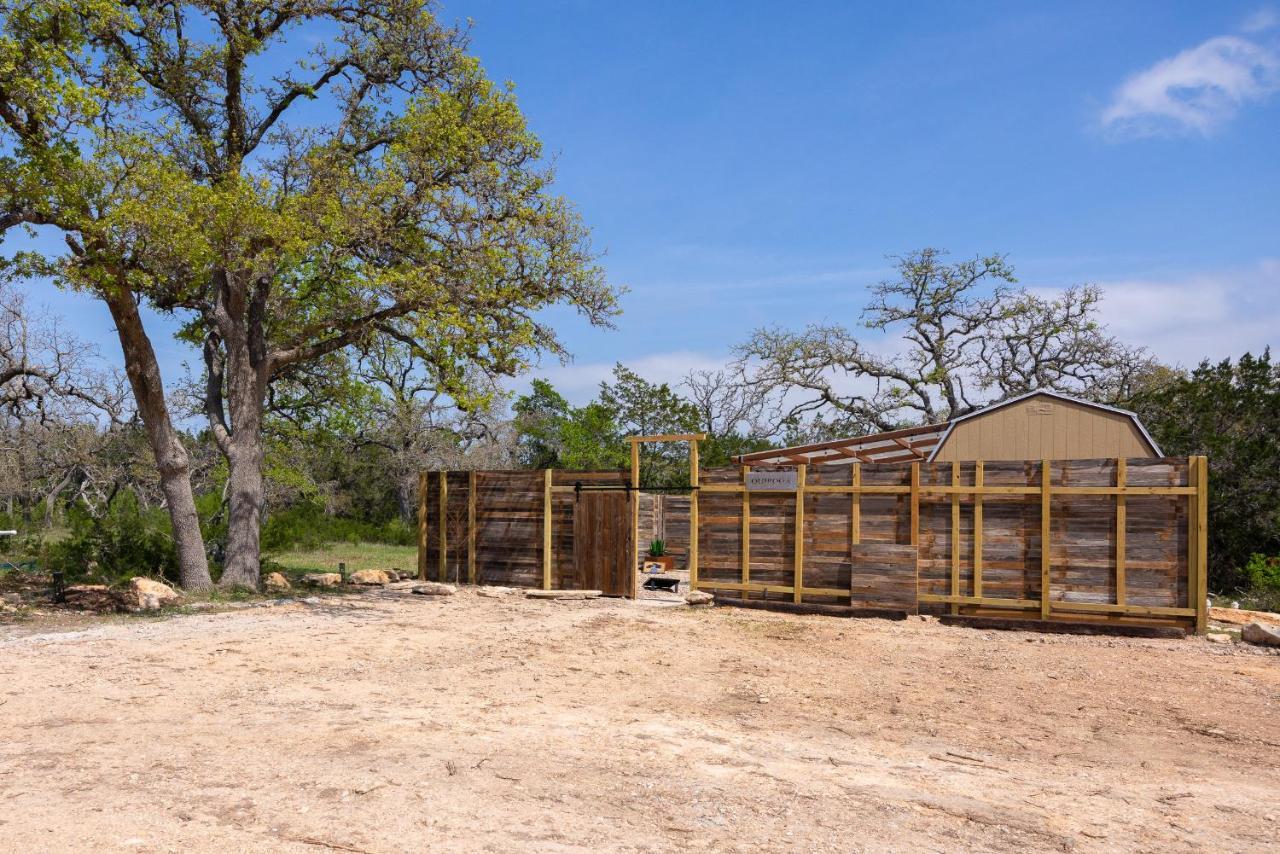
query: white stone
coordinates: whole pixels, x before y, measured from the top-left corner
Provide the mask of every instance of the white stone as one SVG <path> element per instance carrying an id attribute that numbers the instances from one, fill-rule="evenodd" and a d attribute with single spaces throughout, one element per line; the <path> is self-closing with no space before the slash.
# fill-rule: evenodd
<path id="1" fill-rule="evenodd" d="M 151 611 L 175 604 L 181 599 L 180 595 L 172 588 L 161 582 L 141 577 L 135 577 L 130 579 L 118 595 L 123 606 L 130 611 Z"/>
<path id="2" fill-rule="evenodd" d="M 388 573 L 382 570 L 372 569 L 365 569 L 353 572 L 348 578 L 348 583 L 356 585 L 377 586 L 384 586 L 392 582 L 392 580 Z"/>
<path id="3" fill-rule="evenodd" d="M 416 595 L 431 596 L 450 596 L 456 594 L 458 588 L 453 585 L 435 582 L 424 582 L 412 588 L 411 592 Z"/>
<path id="4" fill-rule="evenodd" d="M 1280 647 L 1280 627 L 1268 626 L 1258 623 L 1250 623 L 1243 628 L 1241 635 L 1242 640 L 1249 643 L 1267 646 Z"/>
<path id="5" fill-rule="evenodd" d="M 305 575 L 302 579 L 304 583 L 314 586 L 325 587 L 333 587 L 341 585 L 342 581 L 342 576 L 338 573 L 314 573 Z"/>

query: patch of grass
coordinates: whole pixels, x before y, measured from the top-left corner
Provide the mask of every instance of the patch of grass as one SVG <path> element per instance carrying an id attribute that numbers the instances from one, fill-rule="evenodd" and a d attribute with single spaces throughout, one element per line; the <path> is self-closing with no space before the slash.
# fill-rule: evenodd
<path id="1" fill-rule="evenodd" d="M 337 572 L 339 562 L 345 563 L 348 573 L 364 569 L 397 569 L 413 572 L 417 565 L 416 547 L 369 543 L 352 543 L 339 542 L 329 544 L 320 548 L 291 550 L 269 555 L 270 560 L 281 567 L 289 576 L 312 572 Z"/>

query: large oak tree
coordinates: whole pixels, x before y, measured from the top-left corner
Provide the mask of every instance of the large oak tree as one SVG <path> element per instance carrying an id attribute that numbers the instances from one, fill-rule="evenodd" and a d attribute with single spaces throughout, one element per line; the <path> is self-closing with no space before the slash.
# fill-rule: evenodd
<path id="1" fill-rule="evenodd" d="M 217 0 L 174 2 L 32 0 L 6 3 L 0 45 L 0 106 L 5 158 L 0 174 L 0 227 L 47 227 L 63 234 L 68 252 L 23 255 L 11 273 L 49 276 L 103 299 L 115 319 L 128 374 L 161 474 L 186 587 L 209 584 L 189 480 L 189 461 L 172 423 L 156 354 L 139 309 L 145 304 L 183 319 L 185 338 L 203 350 L 206 372 L 203 410 L 230 470 L 228 540 L 222 585 L 254 585 L 259 571 L 259 530 L 264 506 L 262 426 L 270 387 L 338 352 L 389 335 L 438 367 L 448 393 L 466 397 L 465 379 L 478 364 L 487 372 L 514 373 L 536 350 L 560 348 L 536 312 L 553 303 L 570 303 L 594 323 L 606 323 L 617 307 L 576 213 L 550 190 L 551 175 L 509 89 L 492 83 L 466 51 L 465 32 L 443 25 L 417 0 Z"/>

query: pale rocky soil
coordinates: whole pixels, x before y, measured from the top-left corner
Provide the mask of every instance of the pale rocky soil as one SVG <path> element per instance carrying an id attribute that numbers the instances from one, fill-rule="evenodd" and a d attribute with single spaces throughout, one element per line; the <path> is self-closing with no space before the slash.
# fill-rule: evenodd
<path id="1" fill-rule="evenodd" d="M 366 851 L 479 850 L 1262 851 L 1280 845 L 1280 654 L 1260 649 L 1190 640 L 1141 640 L 980 631 L 915 620 L 898 622 L 653 606 L 615 601 L 545 602 L 460 595 L 435 599 L 386 593 L 159 620 L 128 618 L 67 632 L 0 627 L 0 849 L 7 851 Z"/>

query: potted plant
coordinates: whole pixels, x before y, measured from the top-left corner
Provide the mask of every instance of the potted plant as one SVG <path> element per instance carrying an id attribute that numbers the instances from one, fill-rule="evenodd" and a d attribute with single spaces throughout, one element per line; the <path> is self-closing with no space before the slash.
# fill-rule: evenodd
<path id="1" fill-rule="evenodd" d="M 658 538 L 651 541 L 648 555 L 644 562 L 644 570 L 651 573 L 662 573 L 671 572 L 674 567 L 674 557 L 665 553 L 665 539 Z"/>

